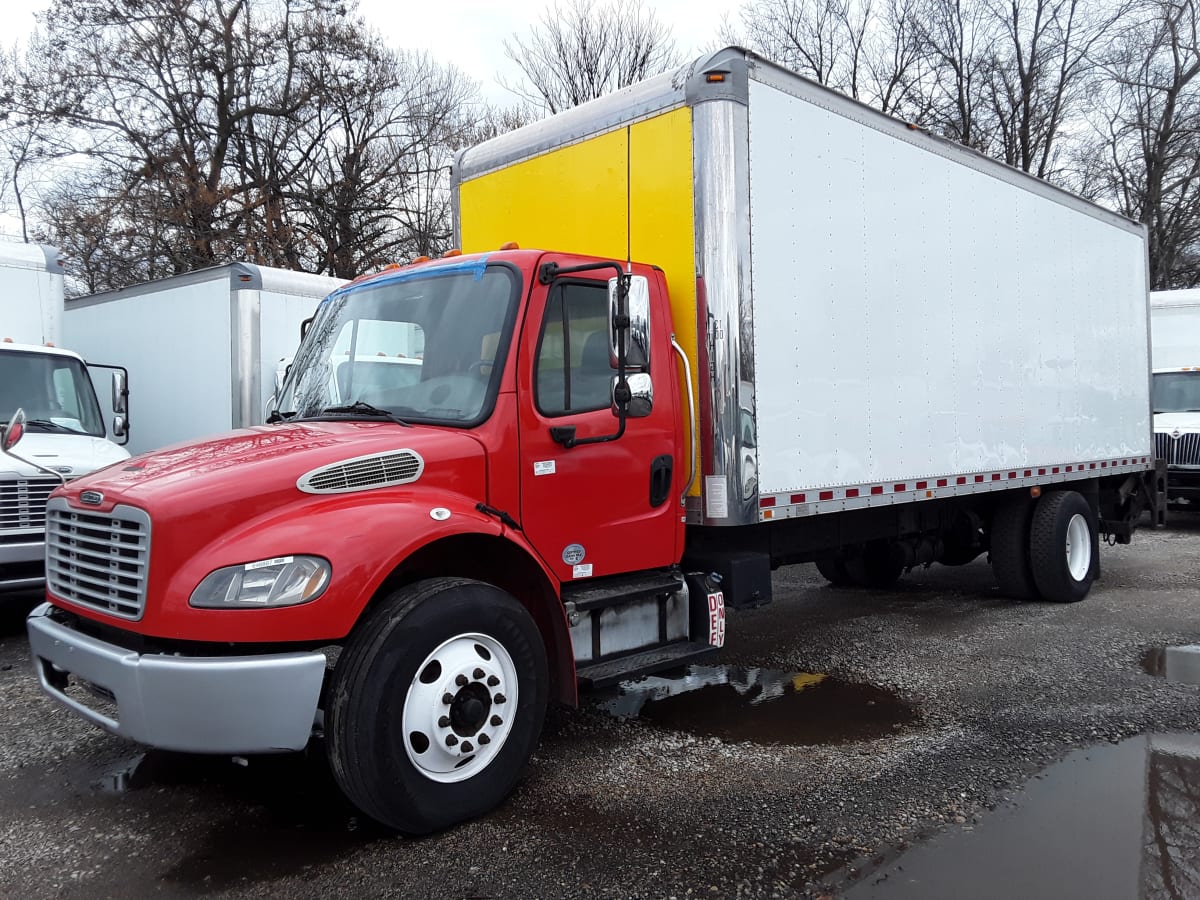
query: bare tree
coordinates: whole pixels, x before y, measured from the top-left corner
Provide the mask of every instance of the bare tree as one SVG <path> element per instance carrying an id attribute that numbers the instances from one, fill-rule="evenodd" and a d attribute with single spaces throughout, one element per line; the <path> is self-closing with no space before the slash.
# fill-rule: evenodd
<path id="1" fill-rule="evenodd" d="M 670 69 L 681 62 L 669 29 L 637 0 L 612 0 L 604 5 L 593 5 L 586 0 L 565 0 L 548 7 L 525 40 L 515 35 L 504 43 L 506 55 L 522 69 L 526 83 L 505 86 L 527 102 L 554 114 Z"/>
<path id="2" fill-rule="evenodd" d="M 1200 33 L 1196 0 L 1146 0 L 1128 14 L 1124 27 L 1102 58 L 1105 80 L 1098 90 L 1091 118 L 1098 140 L 1081 155 L 1081 187 L 1085 193 L 1148 226 L 1151 284 L 1158 289 L 1200 286 Z"/>
<path id="3" fill-rule="evenodd" d="M 880 108 L 884 112 L 920 120 L 925 103 L 919 90 L 925 58 L 925 31 L 919 26 L 917 0 L 751 0 L 740 9 L 742 37 L 727 26 L 722 33 L 731 41 L 744 40 L 752 50 L 817 82 Z"/>

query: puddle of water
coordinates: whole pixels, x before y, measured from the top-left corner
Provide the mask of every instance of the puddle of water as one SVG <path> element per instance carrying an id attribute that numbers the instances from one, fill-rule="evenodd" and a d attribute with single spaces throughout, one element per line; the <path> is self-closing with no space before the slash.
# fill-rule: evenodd
<path id="1" fill-rule="evenodd" d="M 890 692 L 870 685 L 846 682 L 825 675 L 754 668 L 690 666 L 680 678 L 652 677 L 619 685 L 614 695 L 600 701 L 598 707 L 619 718 L 640 718 L 655 725 L 732 742 L 796 745 L 834 744 L 871 738 L 890 733 L 917 718 L 913 708 Z"/>
<path id="2" fill-rule="evenodd" d="M 322 760 L 296 755 L 257 757 L 236 761 L 223 757 L 148 751 L 114 761 L 89 781 L 92 789 L 100 793 L 136 795 L 139 791 L 170 786 L 204 785 L 208 799 L 239 807 L 235 815 L 222 821 L 214 817 L 211 831 L 182 859 L 160 877 L 165 881 L 207 893 L 288 876 L 338 859 L 385 834 L 382 830 L 357 812 L 340 792 Z"/>
<path id="3" fill-rule="evenodd" d="M 830 885 L 840 896 L 861 900 L 867 898 L 935 900 L 968 897 L 974 900 L 1008 900 L 1012 898 L 1079 898 L 1120 900 L 1200 897 L 1200 735 L 1149 735 L 1075 752 L 1031 781 L 1014 802 L 989 815 L 973 828 L 956 830 L 908 851 L 853 884 Z"/>
<path id="4" fill-rule="evenodd" d="M 1141 662 L 1143 669 L 1150 674 L 1161 677 L 1173 682 L 1200 685 L 1200 645 L 1185 645 L 1150 648 L 1143 656 Z"/>

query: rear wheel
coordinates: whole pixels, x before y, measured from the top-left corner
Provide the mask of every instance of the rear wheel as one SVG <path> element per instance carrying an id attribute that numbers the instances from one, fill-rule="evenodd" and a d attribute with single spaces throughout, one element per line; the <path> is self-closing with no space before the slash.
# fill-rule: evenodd
<path id="1" fill-rule="evenodd" d="M 850 586 L 855 583 L 847 569 L 846 564 L 842 558 L 838 556 L 817 560 L 815 564 L 820 574 L 832 585 L 838 587 Z"/>
<path id="2" fill-rule="evenodd" d="M 846 562 L 846 570 L 857 585 L 876 589 L 887 589 L 894 585 L 903 571 L 904 565 L 903 553 L 897 544 L 884 540 L 870 542 L 864 546 L 862 553 Z"/>
<path id="3" fill-rule="evenodd" d="M 990 540 L 992 569 L 1002 594 L 1017 600 L 1034 600 L 1039 598 L 1038 588 L 1033 577 L 1030 555 L 1030 533 L 1033 505 L 1026 496 L 1009 498 L 997 510 L 992 520 Z"/>
<path id="4" fill-rule="evenodd" d="M 539 737 L 547 699 L 547 664 L 541 636 L 529 613 L 512 596 L 488 584 L 462 579 L 431 579 L 400 589 L 383 600 L 356 628 L 340 657 L 332 678 L 326 734 L 331 767 L 340 787 L 360 810 L 389 827 L 411 834 L 428 833 L 485 813 L 500 803 L 513 788 Z"/>
<path id="5" fill-rule="evenodd" d="M 1098 549 L 1098 534 L 1094 512 L 1082 495 L 1072 491 L 1048 493 L 1040 499 L 1033 514 L 1030 541 L 1030 555 L 1033 576 L 1042 598 L 1054 602 L 1078 602 L 1086 597 L 1097 575 Z"/>

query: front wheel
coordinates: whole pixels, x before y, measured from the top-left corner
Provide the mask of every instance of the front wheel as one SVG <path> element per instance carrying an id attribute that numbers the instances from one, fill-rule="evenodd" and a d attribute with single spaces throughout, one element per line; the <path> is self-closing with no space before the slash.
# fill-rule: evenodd
<path id="1" fill-rule="evenodd" d="M 1054 602 L 1076 602 L 1085 598 L 1094 582 L 1098 568 L 1098 533 L 1093 509 L 1080 494 L 1071 490 L 1044 494 L 1035 508 L 1031 525 L 1030 556 L 1032 575 L 1043 599 Z"/>
<path id="2" fill-rule="evenodd" d="M 478 816 L 494 808 L 509 794 L 537 743 L 547 702 L 547 663 L 541 635 L 527 610 L 504 590 L 474 580 L 438 578 L 401 588 L 380 602 L 353 632 L 332 675 L 326 734 L 331 767 L 338 784 L 354 804 L 377 821 L 406 834 L 425 834 Z"/>

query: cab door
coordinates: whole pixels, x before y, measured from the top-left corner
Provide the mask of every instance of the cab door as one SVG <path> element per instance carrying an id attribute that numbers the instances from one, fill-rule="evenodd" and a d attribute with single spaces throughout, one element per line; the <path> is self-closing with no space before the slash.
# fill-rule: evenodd
<path id="1" fill-rule="evenodd" d="M 655 392 L 649 415 L 627 418 L 624 435 L 612 441 L 567 447 L 555 439 L 553 430 L 574 428 L 577 439 L 615 434 L 619 421 L 612 411 L 612 382 L 616 372 L 610 361 L 607 313 L 609 269 L 557 278 L 550 286 L 535 286 L 519 349 L 518 380 L 520 419 L 521 523 L 528 539 L 561 581 L 566 582 L 670 565 L 678 561 L 682 536 L 681 482 L 678 416 L 665 298 L 657 293 L 659 281 L 652 277 L 650 374 Z"/>

